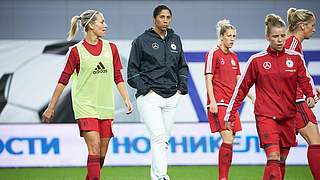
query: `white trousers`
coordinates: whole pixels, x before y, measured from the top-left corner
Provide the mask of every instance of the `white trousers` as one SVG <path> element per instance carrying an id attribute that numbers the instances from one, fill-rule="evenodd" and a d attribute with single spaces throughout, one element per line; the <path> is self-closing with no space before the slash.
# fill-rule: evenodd
<path id="1" fill-rule="evenodd" d="M 151 180 L 158 180 L 164 178 L 169 180 L 169 176 L 167 174 L 167 152 L 169 145 L 168 141 L 170 137 L 172 125 L 174 124 L 174 117 L 176 110 L 180 94 L 176 93 L 176 94 L 168 98 L 164 98 L 154 92 L 153 92 L 144 96 L 142 95 L 137 98 L 137 106 L 141 117 L 147 128 L 149 132 L 151 143 L 152 162 L 151 167 Z"/>

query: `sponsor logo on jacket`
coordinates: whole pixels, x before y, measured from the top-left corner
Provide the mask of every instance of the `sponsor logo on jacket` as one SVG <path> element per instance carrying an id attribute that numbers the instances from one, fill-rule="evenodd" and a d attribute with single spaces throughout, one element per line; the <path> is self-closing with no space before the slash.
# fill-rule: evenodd
<path id="1" fill-rule="evenodd" d="M 293 61 L 291 59 L 287 59 L 286 61 L 286 65 L 288 68 L 292 68 L 294 65 Z M 286 69 L 288 70 L 284 70 L 287 72 L 296 72 L 296 69 Z"/>
<path id="2" fill-rule="evenodd" d="M 263 68 L 267 70 L 271 69 L 272 66 L 270 62 L 267 61 L 263 63 Z"/>
<path id="3" fill-rule="evenodd" d="M 152 43 L 152 48 L 155 49 L 159 49 L 159 44 L 157 43 Z"/>
<path id="4" fill-rule="evenodd" d="M 172 42 L 170 48 L 171 46 L 171 52 L 178 53 L 176 45 L 175 46 L 174 42 Z"/>

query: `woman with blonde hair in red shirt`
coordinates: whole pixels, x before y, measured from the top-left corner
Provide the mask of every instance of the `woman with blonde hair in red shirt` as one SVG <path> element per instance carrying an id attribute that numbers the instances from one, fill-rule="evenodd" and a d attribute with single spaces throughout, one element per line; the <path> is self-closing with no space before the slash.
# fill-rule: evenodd
<path id="1" fill-rule="evenodd" d="M 267 161 L 264 172 L 263 180 L 281 180 L 285 177 L 281 174 L 280 161 L 284 161 L 287 155 L 283 151 L 289 151 L 290 147 L 293 147 L 297 145 L 296 141 L 295 128 L 296 107 L 295 100 L 297 85 L 301 87 L 307 98 L 307 103 L 309 107 L 313 107 L 315 103 L 315 95 L 313 81 L 306 68 L 303 57 L 299 53 L 284 49 L 286 34 L 286 26 L 284 21 L 278 16 L 274 14 L 268 14 L 265 19 L 266 31 L 265 37 L 269 42 L 269 46 L 266 50 L 251 56 L 248 61 L 245 71 L 238 82 L 228 107 L 225 118 L 227 128 L 231 129 L 235 120 L 235 115 L 245 96 L 251 87 L 255 84 L 256 98 L 254 109 L 254 113 L 256 117 L 256 125 L 261 147 L 265 150 Z"/>
<path id="2" fill-rule="evenodd" d="M 230 50 L 232 47 L 236 38 L 236 28 L 230 24 L 229 20 L 224 19 L 217 23 L 217 33 L 220 43 L 216 48 L 212 48 L 207 54 L 205 58 L 205 73 L 207 93 L 207 109 L 208 118 L 211 130 L 212 133 L 219 132 L 222 138 L 222 143 L 219 150 L 219 159 L 218 163 L 219 173 L 219 180 L 228 180 L 229 169 L 231 165 L 233 152 L 233 143 L 236 132 L 241 131 L 240 117 L 237 111 L 236 118 L 235 127 L 231 130 L 226 129 L 223 119 L 230 100 L 237 82 L 240 77 L 240 69 L 237 55 Z M 248 93 L 248 96 L 254 104 L 254 97 Z"/>
<path id="3" fill-rule="evenodd" d="M 313 175 L 316 180 L 320 180 L 320 136 L 317 122 L 316 118 L 314 114 L 305 101 L 303 93 L 299 86 L 297 90 L 296 103 L 297 108 L 296 125 L 296 130 L 305 140 L 308 144 L 308 150 L 307 157 L 309 164 L 310 169 Z M 310 39 L 315 31 L 315 15 L 310 11 L 304 9 L 300 9 L 290 8 L 287 13 L 288 30 L 288 34 L 290 37 L 286 40 L 285 47 L 290 50 L 295 51 L 303 55 L 302 44 L 303 40 Z M 317 89 L 318 94 L 320 89 Z"/>

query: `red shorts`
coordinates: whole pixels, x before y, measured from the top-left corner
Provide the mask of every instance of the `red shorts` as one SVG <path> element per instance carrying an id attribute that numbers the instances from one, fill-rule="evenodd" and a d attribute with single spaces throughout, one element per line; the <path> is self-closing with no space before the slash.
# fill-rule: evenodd
<path id="1" fill-rule="evenodd" d="M 207 109 L 207 113 L 210 126 L 211 130 L 212 133 L 219 132 L 224 131 L 222 130 L 227 130 L 225 126 L 224 118 L 226 114 L 227 107 L 225 106 L 218 106 L 218 111 L 217 115 L 211 113 L 209 109 Z M 236 115 L 236 119 L 234 123 L 234 126 L 232 130 L 234 133 L 242 130 L 240 120 L 239 112 L 237 111 Z"/>
<path id="2" fill-rule="evenodd" d="M 112 123 L 113 119 L 106 119 L 88 118 L 79 118 L 81 119 L 77 119 L 77 121 L 79 128 L 80 132 L 80 136 L 83 137 L 83 131 L 95 131 L 99 132 L 100 136 L 100 138 L 103 138 L 114 137 L 114 135 L 112 131 Z"/>
<path id="3" fill-rule="evenodd" d="M 269 117 L 260 116 L 256 116 L 256 126 L 260 141 L 260 147 L 263 148 L 269 147 L 271 145 L 279 145 L 280 148 L 289 147 L 293 147 L 297 146 L 295 130 L 295 118 L 291 118 L 282 120 L 275 120 Z"/>
<path id="4" fill-rule="evenodd" d="M 310 122 L 317 124 L 317 121 L 315 116 L 310 108 L 308 108 L 308 106 L 306 102 L 298 102 L 300 103 L 296 103 L 297 108 L 296 121 L 296 130 L 306 127 L 306 125 Z"/>

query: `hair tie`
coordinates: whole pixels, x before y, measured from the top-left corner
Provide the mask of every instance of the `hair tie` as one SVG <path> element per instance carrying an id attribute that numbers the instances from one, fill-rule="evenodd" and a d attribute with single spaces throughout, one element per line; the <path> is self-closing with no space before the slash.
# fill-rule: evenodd
<path id="1" fill-rule="evenodd" d="M 308 24 L 309 22 L 313 20 L 313 16 L 310 16 L 309 18 L 304 21 L 300 22 L 303 23 Z"/>
<path id="2" fill-rule="evenodd" d="M 95 11 L 92 16 L 91 16 L 87 22 L 84 26 L 85 29 L 86 27 L 95 15 L 95 13 L 96 15 L 98 11 Z"/>

